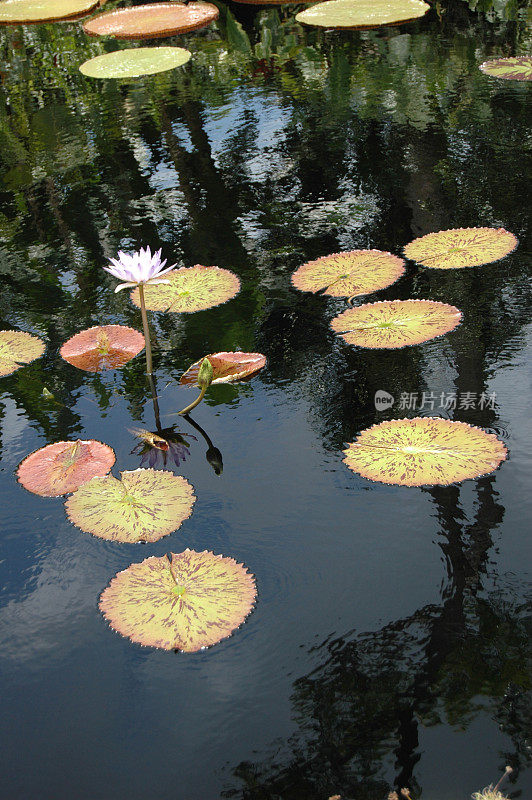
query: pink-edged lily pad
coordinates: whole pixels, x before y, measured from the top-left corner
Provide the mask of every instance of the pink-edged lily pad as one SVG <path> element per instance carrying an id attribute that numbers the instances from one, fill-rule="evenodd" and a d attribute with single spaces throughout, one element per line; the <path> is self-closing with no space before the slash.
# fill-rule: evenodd
<path id="1" fill-rule="evenodd" d="M 29 491 L 35 494 L 52 497 L 74 492 L 82 485 L 96 476 L 102 476 L 107 474 L 115 462 L 115 454 L 110 446 L 95 440 L 78 440 L 76 441 L 61 441 L 43 447 L 26 457 L 18 467 L 17 476 L 20 483 Z"/>
<path id="2" fill-rule="evenodd" d="M 105 326 L 97 326 L 84 330 L 70 338 L 61 348 L 60 355 L 69 363 L 78 368 L 86 371 L 97 372 L 106 369 L 120 368 L 137 355 L 145 346 L 144 336 L 139 332 L 126 326 L 116 325 L 109 325 Z"/>
<path id="3" fill-rule="evenodd" d="M 263 354 L 257 353 L 229 352 L 220 352 L 205 356 L 209 361 L 213 369 L 213 377 L 211 384 L 241 381 L 251 377 L 263 368 L 266 363 L 266 358 Z M 199 371 L 204 359 L 202 358 L 189 367 L 187 371 L 180 377 L 180 384 L 196 385 Z"/>

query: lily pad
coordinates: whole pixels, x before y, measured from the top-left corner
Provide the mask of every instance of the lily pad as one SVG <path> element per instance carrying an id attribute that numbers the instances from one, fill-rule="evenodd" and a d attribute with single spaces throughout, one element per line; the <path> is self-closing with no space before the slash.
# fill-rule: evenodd
<path id="1" fill-rule="evenodd" d="M 516 56 L 518 57 L 499 58 L 486 61 L 480 65 L 480 70 L 491 77 L 513 80 L 524 81 L 532 81 L 532 56 Z"/>
<path id="2" fill-rule="evenodd" d="M 176 47 L 164 47 L 146 47 L 118 50 L 97 56 L 84 62 L 79 68 L 82 73 L 90 77 L 108 79 L 132 78 L 166 71 L 183 65 L 191 58 L 191 53 L 187 49 Z"/>
<path id="3" fill-rule="evenodd" d="M 137 355 L 145 346 L 144 336 L 139 332 L 126 326 L 113 325 L 97 326 L 84 330 L 70 338 L 61 348 L 60 354 L 67 362 L 80 369 L 92 372 L 98 372 L 102 370 L 120 368 Z"/>
<path id="4" fill-rule="evenodd" d="M 344 462 L 352 470 L 373 481 L 408 486 L 435 485 L 447 485 L 491 473 L 507 458 L 507 449 L 496 436 L 466 423 L 439 418 L 421 417 L 417 418 L 385 421 L 361 432 L 357 440 L 346 447 Z"/>
<path id="5" fill-rule="evenodd" d="M 154 542 L 176 530 L 190 516 L 195 499 L 193 488 L 186 479 L 167 471 L 148 469 L 121 472 L 121 480 L 109 475 L 91 480 L 66 501 L 65 507 L 70 520 L 83 530 L 101 538 L 114 541 L 134 543 L 139 542 Z"/>
<path id="6" fill-rule="evenodd" d="M 356 250 L 348 252 L 336 253 L 307 262 L 297 269 L 291 279 L 293 286 L 303 291 L 317 292 L 323 290 L 324 294 L 336 297 L 364 295 L 389 286 L 399 279 L 405 271 L 404 260 L 388 252 L 377 250 Z"/>
<path id="7" fill-rule="evenodd" d="M 256 596 L 255 580 L 245 567 L 231 558 L 220 556 L 208 551 L 198 552 L 187 549 L 180 554 L 171 553 L 162 557 L 150 557 L 139 563 L 133 564 L 115 576 L 100 597 L 99 607 L 113 629 L 137 643 L 162 649 L 195 652 L 215 644 L 231 635 L 244 621 L 253 608 Z"/>
<path id="8" fill-rule="evenodd" d="M 340 334 L 347 343 L 368 348 L 399 348 L 422 343 L 451 331 L 461 323 L 462 313 L 455 307 L 441 302 L 424 300 L 382 301 L 363 305 L 347 310 L 332 320 L 331 326 L 334 331 Z"/>
<path id="9" fill-rule="evenodd" d="M 52 21 L 77 17 L 89 12 L 98 5 L 102 5 L 105 0 L 101 3 L 97 0 L 3 0 L 0 4 L 0 24 L 32 23 Z"/>
<path id="10" fill-rule="evenodd" d="M 20 367 L 42 356 L 45 350 L 45 343 L 39 338 L 28 333 L 19 331 L 9 330 L 5 331 L 0 331 L 0 376 L 10 375 Z"/>
<path id="11" fill-rule="evenodd" d="M 416 239 L 404 247 L 405 256 L 429 268 L 445 269 L 471 267 L 481 265 L 499 260 L 514 250 L 519 242 L 514 235 L 503 228 L 480 227 L 453 229 L 431 233 Z"/>
<path id="12" fill-rule="evenodd" d="M 421 0 L 329 0 L 319 3 L 298 13 L 295 18 L 299 22 L 309 25 L 331 28 L 367 28 L 404 23 L 423 16 L 429 10 L 430 6 Z"/>
<path id="13" fill-rule="evenodd" d="M 95 440 L 78 440 L 76 441 L 61 441 L 46 446 L 32 453 L 22 461 L 17 470 L 18 480 L 26 489 L 35 494 L 52 497 L 77 491 L 79 487 L 96 476 L 102 476 L 107 474 L 115 462 L 115 454 L 110 446 Z"/>
<path id="14" fill-rule="evenodd" d="M 189 268 L 182 268 L 165 273 L 164 280 L 170 282 L 155 285 L 145 284 L 144 291 L 146 308 L 153 311 L 192 312 L 206 309 L 224 303 L 235 296 L 240 291 L 240 282 L 236 275 L 228 270 L 212 266 L 195 265 Z M 131 292 L 131 300 L 140 307 L 138 287 Z"/>
<path id="15" fill-rule="evenodd" d="M 191 31 L 205 27 L 218 18 L 219 12 L 217 7 L 211 3 L 197 2 L 191 2 L 186 5 L 173 2 L 162 2 L 126 8 L 122 8 L 93 18 L 82 25 L 84 30 L 88 35 L 99 36 L 109 35 L 121 39 L 161 38 Z"/>
<path id="16" fill-rule="evenodd" d="M 259 353 L 227 352 L 221 352 L 205 356 L 209 361 L 213 369 L 213 378 L 210 384 L 235 382 L 249 378 L 262 369 L 266 363 L 266 357 Z M 199 371 L 203 357 L 189 367 L 187 371 L 180 378 L 180 384 L 189 384 L 196 385 Z"/>

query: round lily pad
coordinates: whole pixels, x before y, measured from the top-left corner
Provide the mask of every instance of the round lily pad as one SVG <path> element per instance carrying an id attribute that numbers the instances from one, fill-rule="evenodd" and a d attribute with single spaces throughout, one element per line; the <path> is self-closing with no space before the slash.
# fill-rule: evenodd
<path id="1" fill-rule="evenodd" d="M 7 24 L 43 22 L 65 19 L 72 17 L 77 17 L 89 12 L 99 4 L 99 0 L 1 0 L 0 5 L 0 24 Z"/>
<path id="2" fill-rule="evenodd" d="M 186 32 L 205 27 L 218 18 L 219 12 L 217 7 L 211 3 L 199 2 L 191 2 L 186 5 L 174 2 L 161 2 L 120 9 L 94 17 L 82 25 L 87 34 L 95 36 L 107 35 L 122 39 L 160 38 Z"/>
<path id="3" fill-rule="evenodd" d="M 144 336 L 139 332 L 126 326 L 113 325 L 97 326 L 84 330 L 70 338 L 62 347 L 60 351 L 61 357 L 74 366 L 85 371 L 98 372 L 104 369 L 115 369 L 123 366 L 140 352 L 145 346 Z"/>
<path id="4" fill-rule="evenodd" d="M 480 70 L 491 77 L 511 80 L 528 81 L 532 81 L 532 56 L 516 56 L 518 57 L 499 58 L 486 61 L 480 65 Z"/>
<path id="5" fill-rule="evenodd" d="M 453 229 L 431 233 L 414 240 L 404 247 L 404 253 L 407 257 L 429 268 L 445 269 L 471 267 L 497 261 L 510 253 L 516 248 L 518 241 L 514 235 L 503 228 L 479 227 Z"/>
<path id="6" fill-rule="evenodd" d="M 195 498 L 192 487 L 187 480 L 168 471 L 148 469 L 121 472 L 121 481 L 111 475 L 92 479 L 67 500 L 65 507 L 70 520 L 83 530 L 101 538 L 114 541 L 134 543 L 141 542 L 154 542 L 176 530 L 190 516 Z"/>
<path id="7" fill-rule="evenodd" d="M 58 441 L 32 453 L 22 461 L 17 470 L 18 480 L 26 489 L 35 494 L 52 497 L 74 492 L 95 476 L 102 476 L 107 474 L 115 462 L 115 454 L 111 447 L 96 440 Z"/>
<path id="8" fill-rule="evenodd" d="M 79 68 L 82 73 L 90 77 L 106 79 L 111 78 L 132 78 L 157 73 L 175 68 L 183 65 L 191 58 L 191 53 L 187 49 L 176 47 L 164 47 L 143 47 L 119 50 L 100 55 L 86 61 Z"/>
<path id="9" fill-rule="evenodd" d="M 144 291 L 146 309 L 157 311 L 192 312 L 207 309 L 225 302 L 234 297 L 240 289 L 240 282 L 236 275 L 228 270 L 212 266 L 195 265 L 189 268 L 182 268 L 165 273 L 164 279 L 170 283 L 155 284 L 145 284 Z M 140 307 L 139 293 L 137 288 L 131 292 L 131 300 Z"/>
<path id="10" fill-rule="evenodd" d="M 234 382 L 249 378 L 262 369 L 266 363 L 266 357 L 259 353 L 227 352 L 221 352 L 205 356 L 209 361 L 213 369 L 213 378 L 210 384 Z M 204 359 L 202 358 L 189 367 L 187 371 L 180 378 L 179 384 L 196 385 L 200 367 Z"/>
<path id="11" fill-rule="evenodd" d="M 449 332 L 459 325 L 462 317 L 461 312 L 454 306 L 435 301 L 423 300 L 396 300 L 366 304 L 347 310 L 332 320 L 331 326 L 334 331 L 340 334 L 347 343 L 368 348 L 398 348 L 422 343 Z"/>
<path id="12" fill-rule="evenodd" d="M 39 338 L 25 332 L 9 330 L 7 331 L 0 331 L 0 376 L 8 375 L 14 372 L 20 367 L 42 356 L 45 350 L 45 343 Z"/>
<path id="13" fill-rule="evenodd" d="M 319 3 L 298 13 L 295 17 L 297 21 L 308 25 L 332 28 L 367 28 L 404 23 L 423 16 L 429 10 L 430 6 L 421 0 L 329 0 Z"/>
<path id="14" fill-rule="evenodd" d="M 255 577 L 233 559 L 206 551 L 200 552 L 187 549 L 179 554 L 171 553 L 162 557 L 150 557 L 139 563 L 133 564 L 115 576 L 100 597 L 99 607 L 113 629 L 137 643 L 162 649 L 195 652 L 215 644 L 231 635 L 244 621 L 253 608 L 256 596 Z"/>
<path id="15" fill-rule="evenodd" d="M 494 435 L 465 423 L 439 418 L 421 417 L 417 418 L 385 421 L 362 431 L 356 441 L 347 445 L 344 462 L 352 470 L 373 481 L 408 486 L 435 485 L 446 485 L 487 474 L 496 469 L 507 456 L 507 450 L 503 443 Z"/>
<path id="16" fill-rule="evenodd" d="M 317 292 L 323 290 L 324 294 L 336 297 L 364 295 L 389 286 L 399 279 L 405 271 L 404 260 L 388 252 L 374 250 L 357 250 L 332 254 L 307 262 L 297 269 L 291 279 L 293 286 L 303 291 Z"/>

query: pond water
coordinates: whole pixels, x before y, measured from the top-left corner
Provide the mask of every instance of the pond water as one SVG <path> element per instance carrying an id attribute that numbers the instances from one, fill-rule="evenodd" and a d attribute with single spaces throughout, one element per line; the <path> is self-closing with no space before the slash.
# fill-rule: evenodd
<path id="1" fill-rule="evenodd" d="M 44 357 L 1 379 L 1 535 L 2 797 L 11 800 L 216 800 L 328 800 L 382 800 L 391 789 L 409 786 L 415 798 L 459 800 L 498 778 L 508 763 L 515 770 L 506 786 L 512 797 L 532 797 L 530 679 L 527 642 L 530 619 L 530 397 L 530 286 L 527 275 L 530 84 L 487 78 L 477 67 L 485 58 L 526 53 L 531 39 L 516 3 L 476 12 L 459 0 L 441 3 L 418 22 L 368 31 L 330 32 L 296 24 L 294 7 L 221 6 L 219 24 L 167 42 L 187 46 L 194 55 L 184 68 L 127 82 L 91 80 L 77 71 L 81 61 L 119 46 L 109 40 L 88 39 L 78 23 L 2 28 L 0 132 L 1 325 L 40 335 L 48 344 Z M 155 430 L 154 408 L 141 354 L 122 369 L 93 375 L 62 361 L 58 349 L 72 334 L 96 324 L 120 323 L 141 329 L 140 312 L 102 269 L 109 257 L 148 244 L 179 265 L 219 265 L 238 274 L 243 290 L 225 305 L 189 315 L 151 314 L 160 421 L 187 437 L 189 452 L 174 472 L 190 479 L 198 498 L 192 515 L 177 532 L 153 545 L 110 543 L 81 532 L 67 520 L 62 500 L 33 496 L 16 482 L 15 471 L 23 457 L 47 443 L 79 437 L 101 439 L 116 450 L 116 472 L 141 465 L 131 427 Z M 452 303 L 465 313 L 456 331 L 413 348 L 373 351 L 347 346 L 328 326 L 346 300 L 297 292 L 289 276 L 304 261 L 341 250 L 372 247 L 400 254 L 406 242 L 431 231 L 470 226 L 503 226 L 520 238 L 517 250 L 500 262 L 462 270 L 427 270 L 411 262 L 400 281 L 367 300 L 425 298 Z M 222 553 L 244 563 L 257 578 L 258 604 L 243 626 L 225 641 L 201 653 L 185 654 L 142 648 L 113 632 L 98 611 L 98 597 L 115 573 L 137 560 L 187 548 Z M 345 468 L 341 450 L 371 423 L 420 415 L 445 416 L 483 427 L 506 442 L 510 458 L 490 475 L 447 487 L 409 488 L 370 482 Z M 265 353 L 269 365 L 249 383 L 212 387 L 190 422 L 175 415 L 195 395 L 176 383 L 183 370 L 205 353 L 238 349 Z M 394 397 L 393 406 L 377 411 L 373 396 L 381 389 Z M 457 409 L 441 407 L 441 394 L 458 396 Z"/>

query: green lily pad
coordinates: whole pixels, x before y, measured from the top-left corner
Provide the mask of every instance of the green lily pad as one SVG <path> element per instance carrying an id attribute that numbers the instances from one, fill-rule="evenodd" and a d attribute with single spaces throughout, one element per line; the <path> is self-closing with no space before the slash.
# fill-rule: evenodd
<path id="1" fill-rule="evenodd" d="M 518 56 L 513 57 L 494 59 L 486 61 L 480 65 L 480 70 L 491 77 L 513 80 L 524 81 L 532 81 L 532 56 Z"/>
<path id="2" fill-rule="evenodd" d="M 190 516 L 195 499 L 193 488 L 187 480 L 168 471 L 149 469 L 121 472 L 121 481 L 110 475 L 90 480 L 68 499 L 65 505 L 69 519 L 82 530 L 104 539 L 122 542 L 153 542 L 175 531 Z"/>
<path id="3" fill-rule="evenodd" d="M 45 345 L 43 341 L 37 337 L 25 332 L 10 330 L 8 331 L 0 331 L 0 376 L 8 375 L 16 371 L 19 367 L 32 361 L 43 355 L 45 349 Z"/>
<path id="4" fill-rule="evenodd" d="M 331 28 L 367 28 L 404 23 L 423 16 L 429 10 L 430 6 L 421 0 L 327 0 L 304 10 L 296 15 L 296 21 L 309 25 Z"/>
<path id="5" fill-rule="evenodd" d="M 132 564 L 113 578 L 100 597 L 99 608 L 113 629 L 134 642 L 167 650 L 179 650 L 185 652 L 196 652 L 217 643 L 231 635 L 244 621 L 254 606 L 256 591 L 254 576 L 248 572 L 245 566 L 232 559 L 208 551 L 198 552 L 188 549 L 181 553 L 173 553 L 160 557 L 150 557 L 139 563 Z"/>
<path id="6" fill-rule="evenodd" d="M 226 302 L 237 294 L 240 288 L 239 279 L 231 271 L 213 266 L 196 265 L 189 268 L 182 268 L 168 272 L 164 276 L 165 283 L 155 284 L 145 284 L 144 291 L 146 308 L 153 311 L 192 312 L 207 309 Z M 131 299 L 134 304 L 140 307 L 139 291 L 137 287 L 131 294 Z"/>
<path id="7" fill-rule="evenodd" d="M 54 21 L 82 15 L 89 12 L 98 5 L 98 0 L 3 0 L 0 4 L 0 24 L 16 24 Z"/>
<path id="8" fill-rule="evenodd" d="M 191 52 L 183 48 L 162 46 L 160 47 L 144 47 L 119 50 L 97 56 L 83 63 L 79 68 L 81 72 L 89 77 L 107 79 L 133 78 L 165 71 L 184 65 L 191 57 Z"/>

